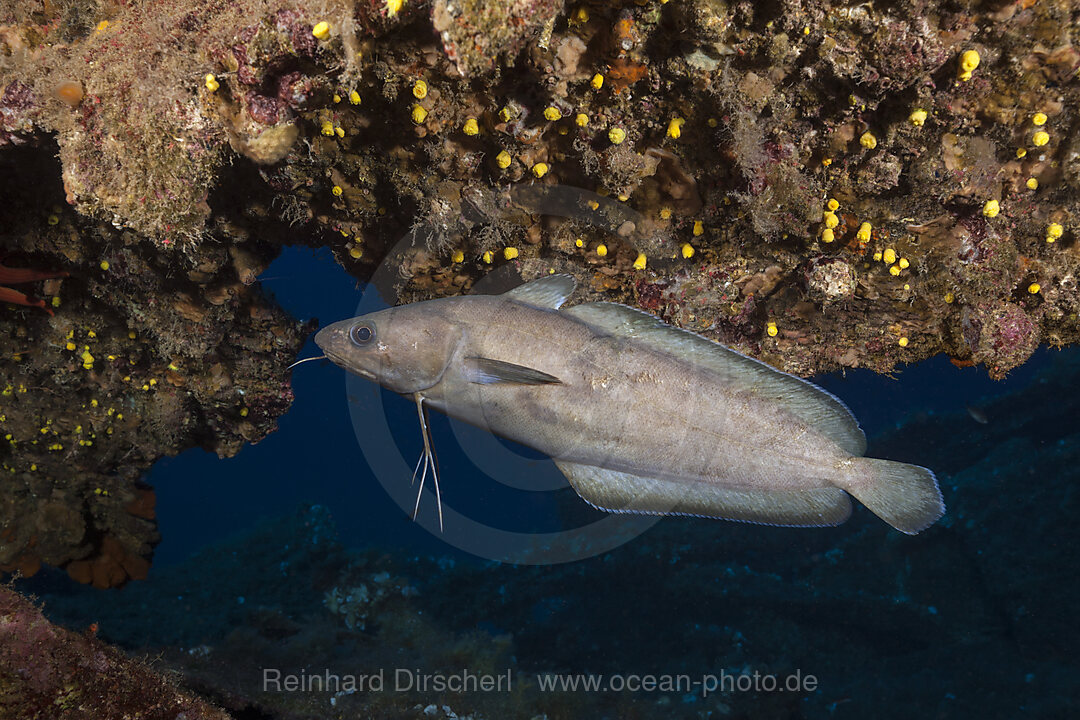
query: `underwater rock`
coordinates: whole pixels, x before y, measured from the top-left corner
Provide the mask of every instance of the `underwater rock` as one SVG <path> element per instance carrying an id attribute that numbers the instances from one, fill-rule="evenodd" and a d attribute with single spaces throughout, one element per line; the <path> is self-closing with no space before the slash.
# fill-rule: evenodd
<path id="1" fill-rule="evenodd" d="M 397 289 L 402 300 L 463 293 L 492 269 L 504 266 L 531 278 L 550 269 L 574 274 L 592 299 L 636 303 L 638 283 L 710 286 L 720 276 L 740 287 L 774 266 L 781 279 L 771 292 L 754 294 L 755 311 L 718 299 L 694 312 L 670 302 L 664 317 L 801 376 L 843 367 L 868 367 L 880 372 L 942 352 L 1002 374 L 1024 360 L 1023 353 L 974 350 L 964 339 L 963 317 L 990 308 L 1031 318 L 1037 336 L 1065 345 L 1080 336 L 1074 280 L 1080 268 L 1074 246 L 1076 135 L 1069 108 L 1077 106 L 1076 52 L 1051 30 L 1071 23 L 1069 3 L 1055 1 L 958 10 L 943 2 L 882 8 L 841 6 L 822 0 L 791 4 L 630 2 L 571 5 L 556 1 L 378 3 L 335 0 L 319 6 L 249 0 L 232 4 L 100 7 L 85 17 L 31 14 L 0 4 L 0 43 L 9 59 L 0 75 L 0 130 L 6 146 L 57 137 L 67 198 L 78 210 L 159 240 L 164 257 L 199 244 L 224 213 L 234 209 L 285 224 L 309 223 L 305 242 L 329 247 L 348 272 L 365 281 L 411 228 L 419 246 Z M 473 213 L 468 195 L 501 189 L 560 185 L 604 194 L 642 216 L 638 232 L 621 235 L 598 219 L 609 211 L 585 193 L 571 215 L 542 204 L 515 216 Z M 853 291 L 805 293 L 803 268 L 823 253 L 855 270 Z M 77 104 L 56 95 L 64 83 L 83 90 Z M 204 317 L 184 296 L 177 303 L 190 319 Z M 228 185 L 243 176 L 247 199 Z"/>
<path id="2" fill-rule="evenodd" d="M 192 720 L 228 720 L 231 716 L 179 687 L 169 678 L 145 664 L 131 659 L 97 638 L 95 625 L 82 634 L 51 624 L 32 602 L 6 586 L 0 586 L 0 704 L 6 717 L 188 718 Z"/>
<path id="3" fill-rule="evenodd" d="M 535 42 L 545 47 L 549 42 L 557 19 L 564 11 L 565 0 L 461 0 L 434 0 L 431 10 L 432 27 L 442 38 L 444 52 L 462 76 L 468 77 L 490 72 L 500 65 L 511 65 L 528 42 Z"/>
<path id="4" fill-rule="evenodd" d="M 0 212 L 6 235 L 0 243 L 6 266 L 65 268 L 68 276 L 31 285 L 53 313 L 34 307 L 0 304 L 0 488 L 6 501 L 0 507 L 0 571 L 33 574 L 42 563 L 65 568 L 74 580 L 107 588 L 146 576 L 158 535 L 153 490 L 141 481 L 141 475 L 160 457 L 198 446 L 227 457 L 269 433 L 293 400 L 286 367 L 303 341 L 306 326 L 291 319 L 251 282 L 277 251 L 274 245 L 256 237 L 241 222 L 231 225 L 232 244 L 209 240 L 177 257 L 153 241 L 63 211 L 54 160 L 38 149 L 21 148 L 0 153 L 0 192 L 8 201 Z"/>
<path id="5" fill-rule="evenodd" d="M 854 271 L 850 265 L 842 260 L 834 258 L 820 257 L 811 260 L 805 272 L 807 290 L 814 299 L 825 304 L 852 297 L 856 288 L 856 280 Z"/>
<path id="6" fill-rule="evenodd" d="M 972 361 L 987 364 L 991 376 L 1002 377 L 1010 370 L 1026 361 L 1039 345 L 1038 326 L 1022 308 L 1006 303 L 991 306 L 968 306 L 964 308 L 961 321 L 965 341 L 970 349 Z"/>

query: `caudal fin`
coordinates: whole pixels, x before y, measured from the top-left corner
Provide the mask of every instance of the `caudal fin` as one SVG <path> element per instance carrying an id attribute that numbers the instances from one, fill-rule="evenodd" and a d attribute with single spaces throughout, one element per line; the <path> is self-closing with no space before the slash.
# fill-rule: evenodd
<path id="1" fill-rule="evenodd" d="M 856 461 L 858 469 L 845 489 L 875 514 L 896 529 L 908 534 L 917 534 L 937 521 L 945 513 L 945 506 L 933 472 L 920 466 L 885 460 L 859 457 Z"/>

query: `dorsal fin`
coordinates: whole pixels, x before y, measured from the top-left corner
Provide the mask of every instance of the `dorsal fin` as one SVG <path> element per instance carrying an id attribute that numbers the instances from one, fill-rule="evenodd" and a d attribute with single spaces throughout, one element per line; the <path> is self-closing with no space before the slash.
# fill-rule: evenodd
<path id="1" fill-rule="evenodd" d="M 558 274 L 542 277 L 525 283 L 503 294 L 506 297 L 528 305 L 549 309 L 559 309 L 576 288 L 576 281 L 572 276 L 565 274 Z"/>
<path id="2" fill-rule="evenodd" d="M 561 311 L 611 335 L 636 339 L 653 348 L 707 368 L 724 376 L 727 380 L 743 390 L 777 402 L 790 412 L 830 438 L 849 454 L 862 456 L 866 448 L 865 436 L 848 408 L 832 394 L 803 379 L 781 372 L 770 366 L 694 333 L 667 325 L 654 316 L 634 308 L 614 303 L 586 303 Z"/>

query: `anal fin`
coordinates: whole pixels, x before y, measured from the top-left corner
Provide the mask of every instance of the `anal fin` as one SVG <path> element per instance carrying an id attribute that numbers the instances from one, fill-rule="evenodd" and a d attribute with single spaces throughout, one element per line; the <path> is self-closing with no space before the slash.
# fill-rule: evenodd
<path id="1" fill-rule="evenodd" d="M 738 489 L 705 482 L 690 481 L 684 482 L 643 477 L 620 471 L 556 460 L 557 467 L 563 472 L 578 495 L 592 506 L 609 512 L 669 515 L 688 515 L 774 525 L 797 526 L 828 526 L 840 524 L 851 515 L 851 504 L 847 494 L 841 489 L 832 487 L 797 490 L 756 490 Z"/>

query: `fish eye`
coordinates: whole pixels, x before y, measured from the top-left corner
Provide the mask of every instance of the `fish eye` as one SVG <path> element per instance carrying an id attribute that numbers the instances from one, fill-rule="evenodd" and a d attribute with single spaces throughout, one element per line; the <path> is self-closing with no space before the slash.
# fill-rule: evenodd
<path id="1" fill-rule="evenodd" d="M 375 331 L 374 326 L 366 323 L 359 323 L 351 328 L 350 333 L 350 337 L 353 343 L 358 346 L 365 346 L 371 343 L 375 336 Z"/>

